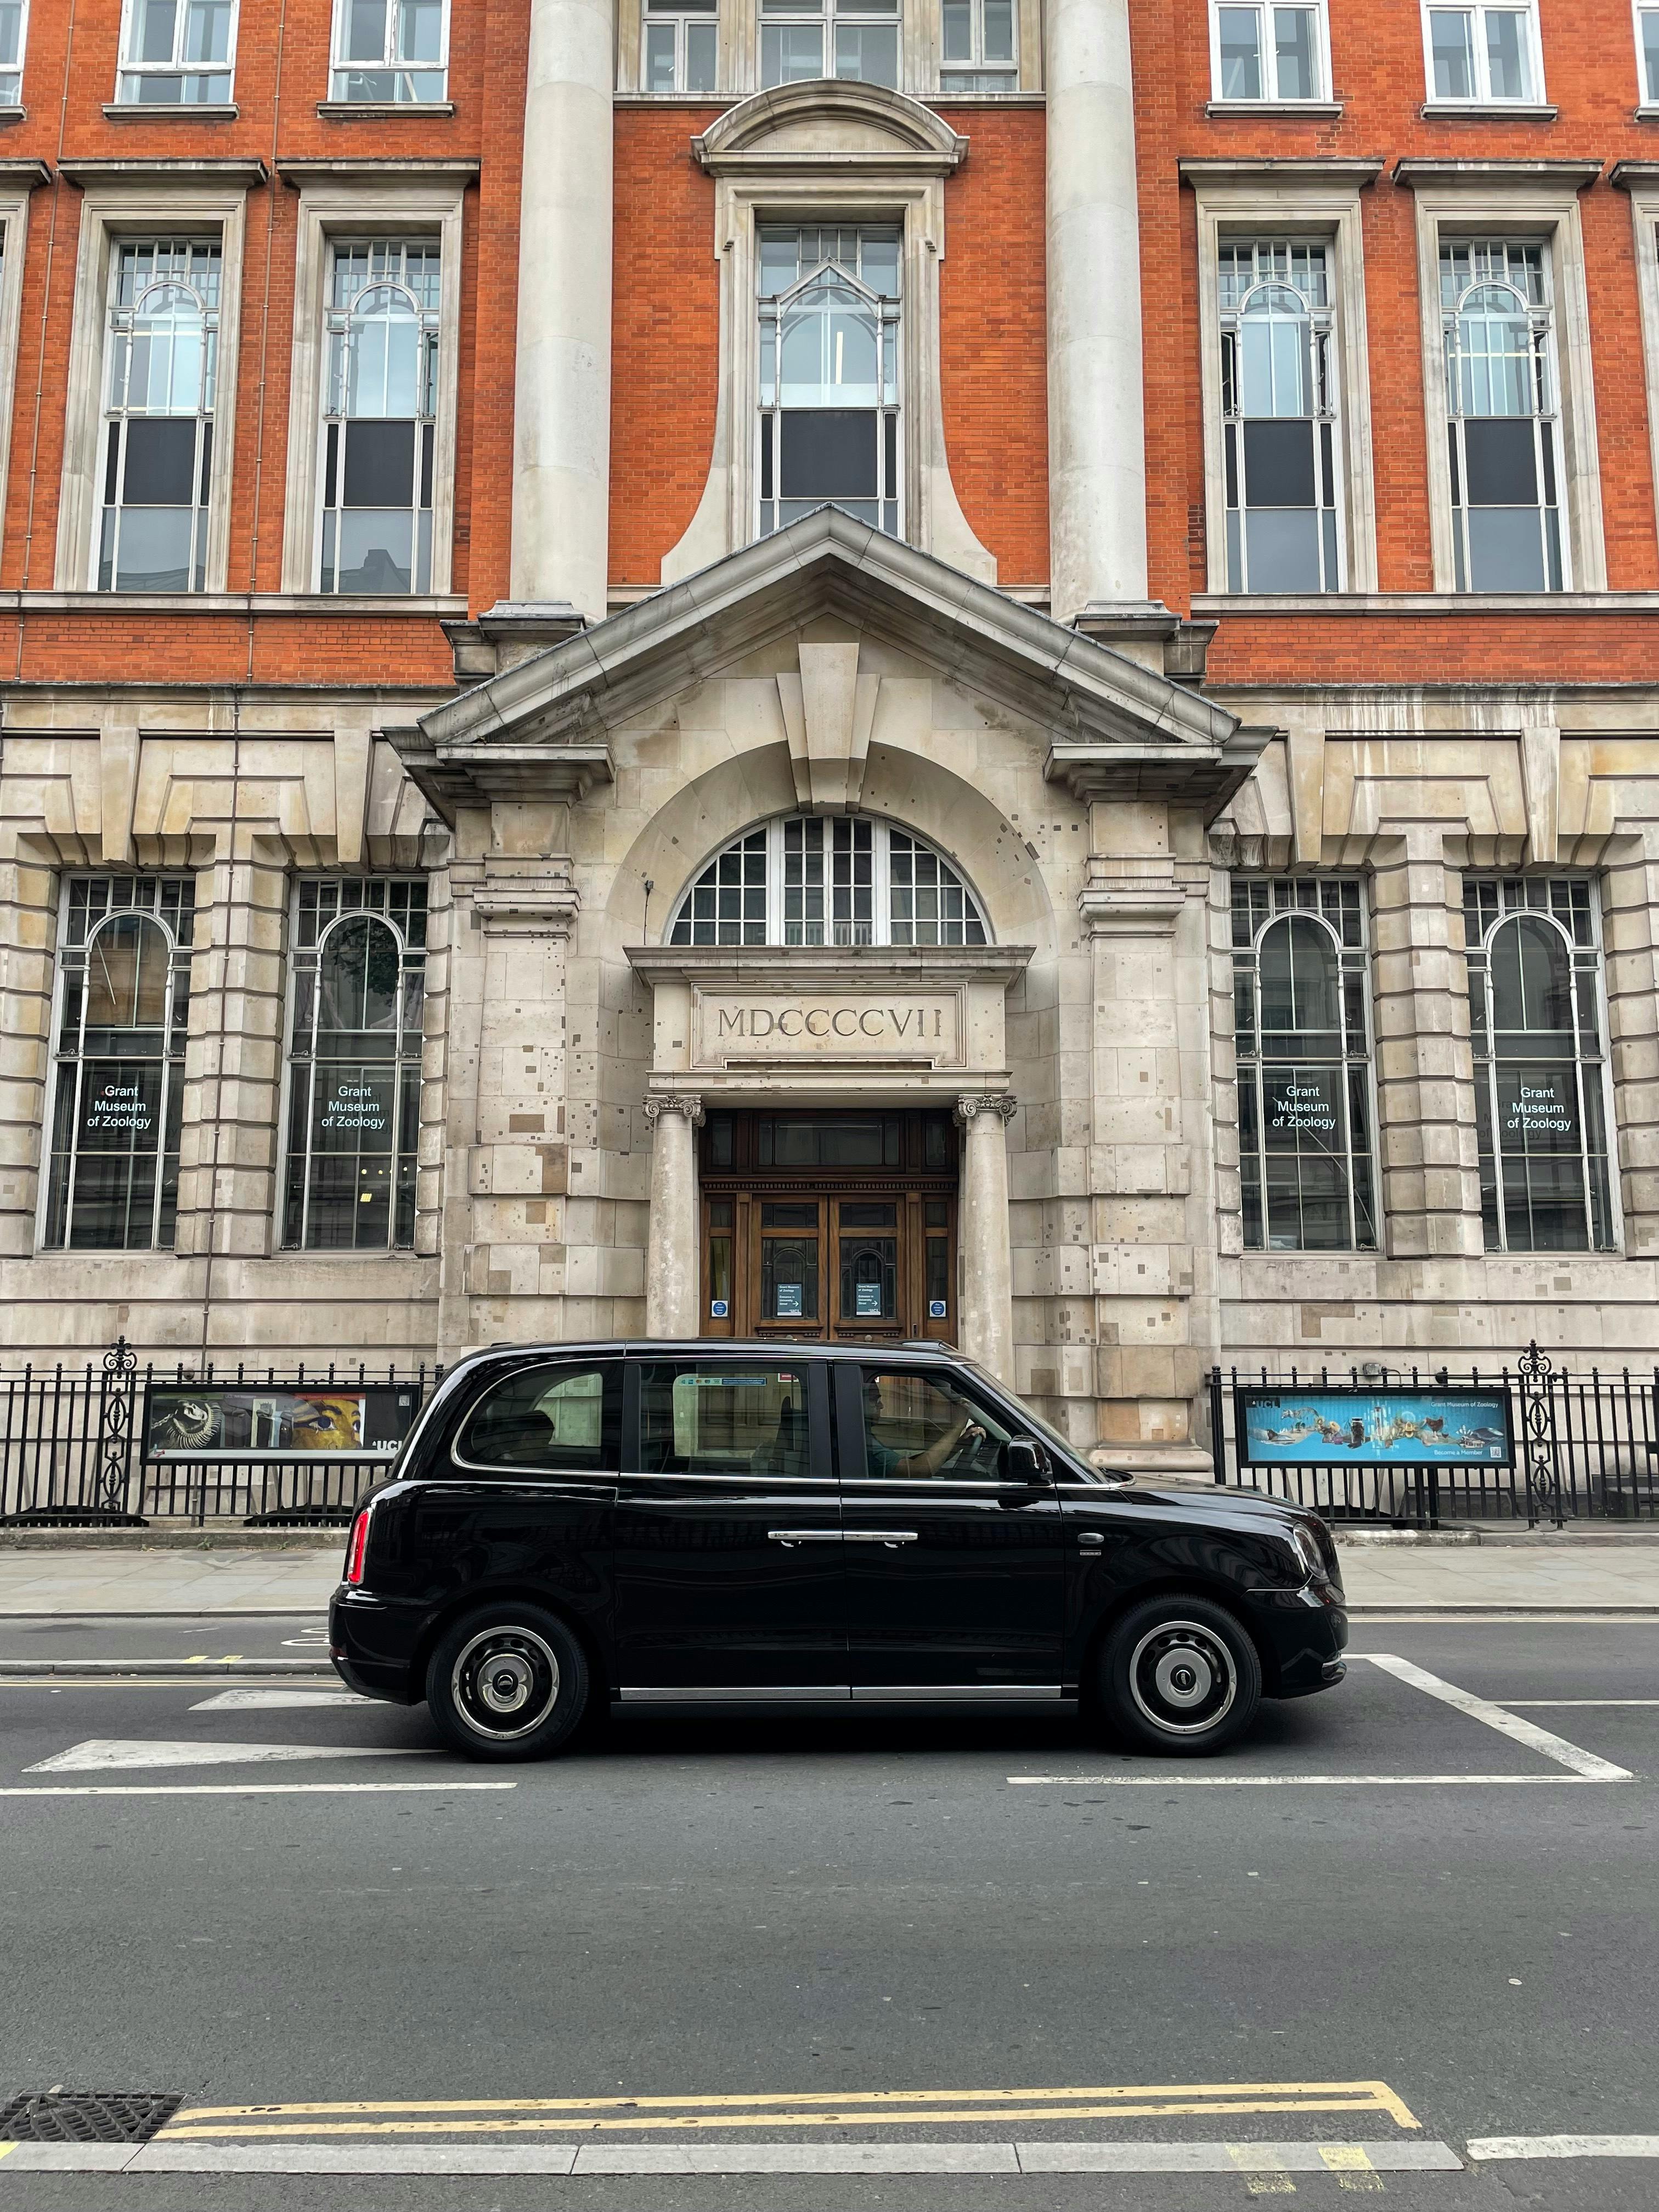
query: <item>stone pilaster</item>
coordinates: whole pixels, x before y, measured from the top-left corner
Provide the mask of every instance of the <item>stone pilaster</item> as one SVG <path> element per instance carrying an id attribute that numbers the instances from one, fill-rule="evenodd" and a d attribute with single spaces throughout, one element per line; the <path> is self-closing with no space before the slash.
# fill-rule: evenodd
<path id="1" fill-rule="evenodd" d="M 50 1139 L 45 1123 L 51 1054 L 51 1026 L 56 916 L 54 878 L 49 865 L 21 850 L 22 840 L 10 839 L 11 850 L 0 861 L 0 994 L 3 994 L 5 1021 L 0 1027 L 0 1255 L 24 1258 L 35 1249 L 36 1216 Z"/>
<path id="2" fill-rule="evenodd" d="M 1089 1158 L 1098 1395 L 1104 1401 L 1103 1440 L 1133 1448 L 1189 1448 L 1203 1372 L 1214 1357 L 1217 1323 L 1212 1244 L 1211 1133 L 1213 1081 L 1209 1047 L 1205 905 L 1208 866 L 1174 853 L 1164 808 L 1122 809 L 1096 832 L 1127 850 L 1096 854 L 1078 902 L 1093 960 L 1092 1128 Z"/>
<path id="3" fill-rule="evenodd" d="M 1459 877 L 1445 865 L 1442 829 L 1431 822 L 1377 843 L 1372 860 L 1374 1050 L 1382 1163 L 1382 1200 L 1389 1255 L 1400 1259 L 1478 1257 L 1484 1250 L 1479 1182 L 1479 1156 Z"/>
<path id="4" fill-rule="evenodd" d="M 1015 1382 L 1007 1148 L 1005 1130 L 1018 1109 L 1018 1101 L 1009 1093 L 967 1094 L 957 1098 L 954 1115 L 965 1131 L 958 1210 L 960 1261 L 962 1271 L 960 1348 L 1010 1385 Z"/>
<path id="5" fill-rule="evenodd" d="M 288 857 L 266 839 L 230 823 L 219 833 L 220 849 L 211 866 L 198 872 L 189 1027 L 185 1057 L 176 1250 L 182 1255 L 246 1260 L 264 1257 L 280 1245 L 277 1144 L 284 1039 L 283 957 L 287 931 Z"/>
<path id="6" fill-rule="evenodd" d="M 1144 410 L 1139 221 L 1127 0 L 1049 0 L 1046 9 L 1048 380 L 1052 612 L 1066 623 L 1093 609 L 1103 612 L 1146 605 L 1147 588 Z"/>
<path id="7" fill-rule="evenodd" d="M 566 860 L 512 860 L 494 854 L 451 871 L 456 902 L 447 974 L 450 1032 L 445 1050 L 449 1092 L 442 1322 L 447 1355 L 465 1344 L 509 1337 L 522 1340 L 562 1336 L 568 1273 L 568 1136 L 566 990 L 568 938 L 580 907 Z"/>
<path id="8" fill-rule="evenodd" d="M 612 293 L 614 0 L 532 0 L 520 212 L 511 589 L 515 605 L 569 605 L 592 623 L 606 612 Z"/>
<path id="9" fill-rule="evenodd" d="M 1659 829 L 1645 825 L 1640 835 L 1615 839 L 1604 860 L 1601 884 L 1609 1054 L 1614 1091 L 1615 1169 L 1618 1172 L 1626 1254 L 1649 1258 L 1659 1253 Z"/>
<path id="10" fill-rule="evenodd" d="M 693 1094 L 683 1093 L 647 1098 L 642 1111 L 653 1133 L 646 1292 L 646 1335 L 668 1339 L 696 1337 L 700 1325 L 700 1226 L 695 1132 L 705 1119 L 702 1098 Z"/>

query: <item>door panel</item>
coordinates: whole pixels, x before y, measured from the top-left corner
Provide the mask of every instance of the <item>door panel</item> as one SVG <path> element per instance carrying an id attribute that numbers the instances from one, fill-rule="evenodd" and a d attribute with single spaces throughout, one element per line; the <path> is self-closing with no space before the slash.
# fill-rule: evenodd
<path id="1" fill-rule="evenodd" d="M 821 1362 L 790 1361 L 781 1345 L 777 1362 L 720 1358 L 629 1360 L 624 1466 L 615 1520 L 619 1687 L 623 1697 L 699 1691 L 731 1697 L 793 1692 L 845 1699 L 848 1680 L 839 1504 L 829 1458 L 827 1385 Z"/>
<path id="2" fill-rule="evenodd" d="M 1064 1559 L 1062 1525 L 1054 1492 L 997 1481 L 997 1452 L 1014 1427 L 959 1391 L 952 1379 L 875 1360 L 836 1370 L 853 1696 L 876 1698 L 910 1689 L 982 1696 L 1059 1690 L 1061 1680 Z"/>

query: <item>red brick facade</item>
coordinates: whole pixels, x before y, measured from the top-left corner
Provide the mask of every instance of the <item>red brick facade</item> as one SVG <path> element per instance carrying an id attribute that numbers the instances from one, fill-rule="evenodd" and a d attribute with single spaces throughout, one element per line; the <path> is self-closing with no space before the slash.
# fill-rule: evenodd
<path id="1" fill-rule="evenodd" d="M 1659 589 L 1659 545 L 1630 201 L 1608 179 L 1617 162 L 1659 157 L 1659 125 L 1638 118 L 1638 62 L 1630 9 L 1622 0 L 1541 0 L 1545 88 L 1556 118 L 1426 118 L 1421 15 L 1413 0 L 1381 9 L 1329 0 L 1333 88 L 1343 111 L 1336 118 L 1205 113 L 1212 93 L 1206 0 L 1133 0 L 1146 337 L 1150 592 L 1183 612 L 1206 585 L 1203 453 L 1194 200 L 1177 176 L 1180 160 L 1375 160 L 1382 173 L 1361 193 L 1379 585 L 1384 593 L 1432 591 L 1414 194 L 1393 172 L 1401 159 L 1504 162 L 1599 161 L 1602 174 L 1581 194 L 1607 584 L 1613 592 Z M 1650 681 L 1659 663 L 1650 617 L 1589 616 L 1564 607 L 1560 613 L 1359 619 L 1348 613 L 1225 616 L 1208 659 L 1211 679 L 1226 684 L 1459 680 L 1479 682 Z"/>
<path id="2" fill-rule="evenodd" d="M 317 112 L 329 89 L 330 0 L 285 0 L 242 11 L 232 120 L 112 119 L 120 0 L 83 0 L 74 12 L 37 5 L 29 29 L 24 120 L 6 131 L 3 157 L 45 164 L 50 179 L 33 194 L 21 304 L 0 589 L 33 593 L 52 590 L 80 196 L 59 167 L 88 160 L 258 159 L 271 179 L 248 193 L 228 585 L 235 594 L 279 591 L 297 215 L 285 161 L 474 160 L 482 173 L 465 198 L 453 586 L 476 613 L 509 596 L 515 313 L 526 10 L 505 0 L 453 0 L 448 114 L 338 120 Z M 1625 0 L 1543 4 L 1545 76 L 1556 119 L 1425 120 L 1421 21 L 1413 0 L 1378 11 L 1331 0 L 1336 118 L 1207 114 L 1210 50 L 1205 0 L 1135 0 L 1151 592 L 1184 613 L 1206 581 L 1195 230 L 1181 159 L 1366 158 L 1383 166 L 1362 194 L 1379 586 L 1385 593 L 1431 589 L 1413 193 L 1392 173 L 1401 157 L 1601 161 L 1601 177 L 1582 194 L 1607 581 L 1616 592 L 1659 589 L 1659 546 L 1629 198 L 1607 180 L 1613 163 L 1659 150 L 1659 127 L 1636 118 L 1637 58 Z M 617 108 L 611 572 L 616 587 L 650 587 L 696 508 L 708 473 L 718 391 L 718 303 L 712 186 L 690 149 L 718 106 L 637 102 Z M 940 345 L 945 434 L 957 497 L 1007 586 L 1042 586 L 1048 576 L 1043 113 L 1038 105 L 946 106 L 969 152 L 947 186 Z M 187 682 L 445 684 L 449 649 L 432 617 L 179 610 L 162 616 L 32 606 L 13 611 L 12 673 L 27 681 L 86 680 L 147 661 Z M 1230 684 L 1333 678 L 1401 681 L 1457 670 L 1477 680 L 1647 679 L 1659 655 L 1645 618 L 1563 610 L 1559 615 L 1358 621 L 1352 613 L 1227 616 L 1212 652 L 1211 675 Z"/>

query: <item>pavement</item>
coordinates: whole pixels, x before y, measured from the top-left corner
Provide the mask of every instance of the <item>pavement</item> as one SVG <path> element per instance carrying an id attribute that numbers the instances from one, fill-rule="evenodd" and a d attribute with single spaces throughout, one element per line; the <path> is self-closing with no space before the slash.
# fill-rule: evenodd
<path id="1" fill-rule="evenodd" d="M 256 1618 L 320 1614 L 341 1571 L 343 1537 L 308 1548 L 120 1549 L 88 1547 L 0 1551 L 0 1626 L 34 1615 L 87 1617 L 103 1615 Z M 1613 1544 L 1553 1538 L 1537 1543 L 1354 1545 L 1341 1548 L 1345 1587 L 1356 1615 L 1380 1610 L 1434 1613 L 1498 1609 L 1537 1612 L 1659 1613 L 1659 1534 L 1655 1540 Z"/>
<path id="2" fill-rule="evenodd" d="M 1659 2100 L 1652 2066 L 1652 1992 L 1659 1984 L 1659 1619 L 1446 1616 L 1358 1621 L 1348 1680 L 1328 1694 L 1266 1708 L 1244 1742 L 1200 1763 L 1142 1758 L 1069 1719 L 621 1720 L 586 1731 L 566 1759 L 504 1770 L 456 1760 L 420 1710 L 372 1705 L 319 1684 L 203 1680 L 199 1670 L 87 1681 L 45 1672 L 0 1680 L 0 1799 L 6 1898 L 0 2101 L 54 2087 L 150 2094 L 169 2113 L 145 2142 L 0 2145 L 0 2212 L 1222 2212 L 1281 2196 L 1322 2212 L 1364 2194 L 1400 2212 L 1650 2212 L 1659 2194 Z M 44 1624 L 70 1657 L 108 1627 L 59 1617 Z"/>

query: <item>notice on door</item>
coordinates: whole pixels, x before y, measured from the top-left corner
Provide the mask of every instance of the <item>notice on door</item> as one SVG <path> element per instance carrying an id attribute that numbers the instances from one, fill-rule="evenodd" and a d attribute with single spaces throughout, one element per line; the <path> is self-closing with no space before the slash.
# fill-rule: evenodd
<path id="1" fill-rule="evenodd" d="M 696 1002 L 696 1065 L 714 1068 L 754 1063 L 805 1064 L 856 1060 L 945 1066 L 963 1065 L 962 1001 L 956 994 L 804 994 L 698 992 Z"/>

